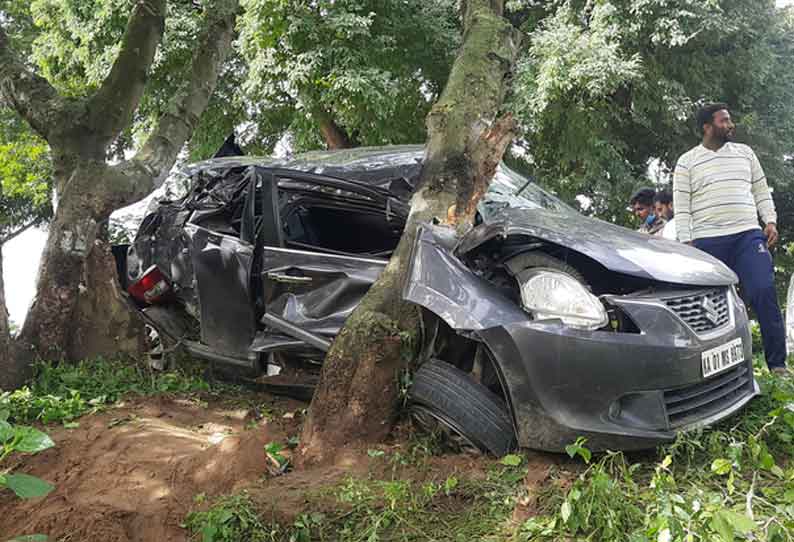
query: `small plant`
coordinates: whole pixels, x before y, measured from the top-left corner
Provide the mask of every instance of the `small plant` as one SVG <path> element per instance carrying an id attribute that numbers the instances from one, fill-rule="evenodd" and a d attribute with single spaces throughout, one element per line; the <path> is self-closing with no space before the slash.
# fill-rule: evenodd
<path id="1" fill-rule="evenodd" d="M 191 512 L 187 517 L 184 526 L 193 534 L 192 539 L 204 542 L 262 542 L 278 540 L 279 528 L 267 528 L 259 518 L 249 497 L 246 493 L 221 498 L 208 510 Z"/>
<path id="2" fill-rule="evenodd" d="M 269 442 L 264 447 L 264 451 L 266 456 L 273 466 L 275 470 L 275 474 L 280 474 L 286 472 L 290 463 L 289 458 L 282 453 L 286 449 L 286 445 L 276 442 Z"/>
<path id="3" fill-rule="evenodd" d="M 589 463 L 591 459 L 591 451 L 583 445 L 587 442 L 587 439 L 582 437 L 578 437 L 574 443 L 570 444 L 565 447 L 566 452 L 572 459 L 578 456 L 586 463 Z"/>
<path id="4" fill-rule="evenodd" d="M 52 447 L 54 443 L 48 435 L 32 427 L 13 425 L 8 421 L 9 415 L 8 411 L 0 411 L 0 467 L 6 457 L 15 452 L 34 454 Z M 22 473 L 12 473 L 0 470 L 0 488 L 6 488 L 12 491 L 20 498 L 32 498 L 45 496 L 55 488 L 51 484 L 34 476 Z"/>
<path id="5" fill-rule="evenodd" d="M 500 463 L 506 466 L 516 467 L 520 466 L 523 461 L 523 457 L 521 455 L 513 454 L 508 454 L 501 458 Z"/>

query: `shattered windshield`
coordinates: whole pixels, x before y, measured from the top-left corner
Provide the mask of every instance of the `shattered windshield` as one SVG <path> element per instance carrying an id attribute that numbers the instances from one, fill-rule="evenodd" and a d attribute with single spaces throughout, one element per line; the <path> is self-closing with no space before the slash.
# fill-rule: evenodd
<path id="1" fill-rule="evenodd" d="M 578 213 L 577 211 L 560 200 L 556 197 L 537 186 L 534 182 L 510 169 L 503 162 L 497 171 L 486 195 L 481 202 L 479 206 L 480 213 L 487 219 L 507 207 L 534 210 L 541 209 L 562 214 Z"/>

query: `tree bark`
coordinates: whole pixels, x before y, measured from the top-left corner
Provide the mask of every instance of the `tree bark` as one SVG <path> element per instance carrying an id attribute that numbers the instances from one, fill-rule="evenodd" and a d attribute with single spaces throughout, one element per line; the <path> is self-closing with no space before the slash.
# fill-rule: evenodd
<path id="1" fill-rule="evenodd" d="M 144 323 L 137 313 L 130 310 L 122 294 L 121 287 L 116 277 L 117 273 L 114 259 L 110 250 L 110 245 L 103 239 L 96 239 L 87 256 L 81 283 L 87 286 L 79 289 L 75 311 L 72 320 L 72 332 L 68 338 L 67 349 L 69 359 L 85 359 L 99 356 L 107 358 L 134 357 L 146 349 L 146 340 Z"/>
<path id="2" fill-rule="evenodd" d="M 88 123 L 93 132 L 93 136 L 101 146 L 106 147 L 129 123 L 143 93 L 148 72 L 163 34 L 165 22 L 166 0 L 137 0 L 124 34 L 120 50 L 109 73 L 98 90 L 89 100 L 87 105 Z"/>
<path id="3" fill-rule="evenodd" d="M 329 150 L 350 148 L 356 146 L 347 133 L 339 126 L 328 112 L 321 108 L 317 108 L 313 111 L 313 115 L 316 119 L 322 136 Z"/>
<path id="4" fill-rule="evenodd" d="M 402 300 L 401 293 L 418 224 L 437 218 L 460 232 L 470 227 L 480 197 L 485 193 L 506 147 L 514 134 L 511 116 L 498 116 L 518 49 L 520 35 L 502 16 L 504 10 L 500 1 L 470 0 L 464 4 L 464 40 L 444 91 L 428 116 L 428 141 L 418 188 L 411 200 L 411 211 L 402 237 L 387 267 L 345 324 L 325 359 L 318 388 L 313 398 L 302 434 L 297 459 L 300 464 L 321 463 L 330 459 L 338 448 L 357 441 L 374 441 L 382 439 L 390 429 L 397 411 L 397 375 L 416 354 L 419 335 L 417 309 Z"/>
<path id="5" fill-rule="evenodd" d="M 222 64 L 230 50 L 239 0 L 217 0 L 206 5 L 204 24 L 194 51 L 190 74 L 180 90 L 175 93 L 155 128 L 134 158 L 114 166 L 108 166 L 96 148 L 106 149 L 111 136 L 128 124 L 142 92 L 143 73 L 149 68 L 161 32 L 157 22 L 161 20 L 164 0 L 146 0 L 138 3 L 130 19 L 119 58 L 97 94 L 76 110 L 88 111 L 90 122 L 80 125 L 87 128 L 83 135 L 64 144 L 58 136 L 50 142 L 57 161 L 55 185 L 59 187 L 59 204 L 51 224 L 40 267 L 36 295 L 20 335 L 20 341 L 29 347 L 36 356 L 46 359 L 77 359 L 99 355 L 110 356 L 139 350 L 141 325 L 127 310 L 116 287 L 115 265 L 107 246 L 98 236 L 100 228 L 114 210 L 143 198 L 166 176 L 183 146 L 192 133 L 214 90 Z M 103 107 L 105 123 L 91 112 L 91 104 Z M 67 133 L 69 129 L 58 129 L 57 134 Z M 18 109 L 25 116 L 27 109 Z"/>
<path id="6" fill-rule="evenodd" d="M 58 113 L 64 105 L 61 97 L 47 80 L 30 71 L 11 48 L 9 39 L 0 24 L 0 100 L 12 107 L 46 140 L 51 133 L 53 121 L 58 117 Z"/>

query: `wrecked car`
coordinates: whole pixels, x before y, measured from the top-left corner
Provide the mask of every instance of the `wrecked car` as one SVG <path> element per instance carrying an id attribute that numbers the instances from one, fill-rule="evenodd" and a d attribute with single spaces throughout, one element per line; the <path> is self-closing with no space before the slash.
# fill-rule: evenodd
<path id="1" fill-rule="evenodd" d="M 423 315 L 422 364 L 412 376 L 409 400 L 414 419 L 427 428 L 442 429 L 463 443 L 500 455 L 517 446 L 558 452 L 581 435 L 592 449 L 644 449 L 675 438 L 676 432 L 711 424 L 736 412 L 759 392 L 753 376 L 747 312 L 736 290 L 737 277 L 720 262 L 692 247 L 638 233 L 584 216 L 502 163 L 479 206 L 475 226 L 458 240 L 443 227 L 425 223 L 418 232 L 403 297 L 421 308 Z M 385 266 L 402 233 L 424 152 L 419 145 L 307 153 L 285 160 L 230 156 L 190 165 L 177 174 L 188 189 L 182 197 L 159 202 L 144 219 L 131 246 L 116 251 L 122 281 L 147 323 L 156 330 L 167 350 L 178 346 L 196 356 L 256 373 L 275 390 L 310 397 L 312 384 L 332 340 Z"/>

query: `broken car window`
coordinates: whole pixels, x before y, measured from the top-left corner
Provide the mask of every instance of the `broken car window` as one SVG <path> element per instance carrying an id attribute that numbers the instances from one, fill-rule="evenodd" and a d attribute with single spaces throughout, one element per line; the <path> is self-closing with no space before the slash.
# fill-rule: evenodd
<path id="1" fill-rule="evenodd" d="M 574 209 L 523 176 L 508 168 L 504 163 L 496 173 L 486 196 L 480 203 L 479 210 L 484 217 L 490 218 L 507 207 L 520 208 L 531 210 L 545 210 L 561 214 L 578 213 Z"/>

